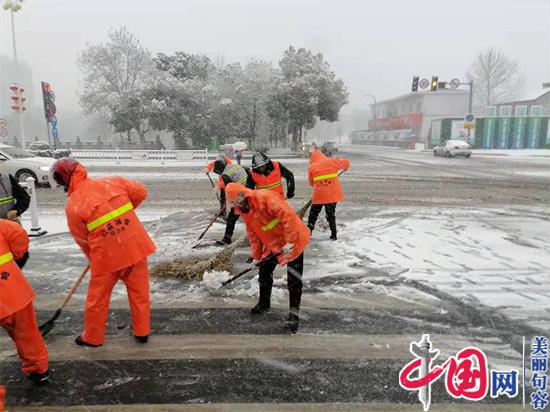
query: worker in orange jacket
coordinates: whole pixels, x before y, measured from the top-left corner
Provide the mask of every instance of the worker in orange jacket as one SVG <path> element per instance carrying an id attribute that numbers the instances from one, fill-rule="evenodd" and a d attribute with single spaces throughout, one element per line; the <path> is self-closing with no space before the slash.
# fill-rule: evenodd
<path id="1" fill-rule="evenodd" d="M 246 186 L 251 188 L 262 189 L 268 189 L 276 192 L 283 198 L 285 198 L 282 179 L 285 178 L 287 185 L 286 198 L 290 199 L 294 197 L 295 185 L 293 173 L 279 162 L 271 160 L 268 156 L 261 152 L 257 152 L 252 159 L 252 167 Z"/>
<path id="2" fill-rule="evenodd" d="M 264 260 L 259 267 L 259 279 L 260 291 L 259 302 L 251 310 L 251 314 L 260 314 L 269 310 L 274 270 L 278 264 L 282 266 L 287 265 L 287 285 L 289 292 L 289 313 L 288 320 L 282 325 L 293 333 L 297 332 L 299 320 L 299 311 L 301 300 L 304 251 L 310 239 L 310 232 L 294 210 L 275 192 L 271 190 L 253 190 L 237 183 L 230 183 L 225 187 L 227 200 L 242 218 L 246 225 L 247 237 L 250 244 L 253 260 L 252 265 Z"/>
<path id="3" fill-rule="evenodd" d="M 115 284 L 120 280 L 124 282 L 127 290 L 135 339 L 139 342 L 146 343 L 150 332 L 149 276 L 147 258 L 157 249 L 134 211 L 146 198 L 147 190 L 141 183 L 119 177 L 111 177 L 100 179 L 90 179 L 84 166 L 70 158 L 60 158 L 52 167 L 53 177 L 58 184 L 64 187 L 68 194 L 68 200 L 65 208 L 69 229 L 75 240 L 90 261 L 91 267 L 91 278 L 89 284 L 85 309 L 84 330 L 74 341 L 81 346 L 99 346 L 103 344 L 111 294 Z"/>
<path id="4" fill-rule="evenodd" d="M 33 303 L 35 296 L 34 291 L 20 270 L 28 258 L 29 237 L 19 224 L 6 220 L 0 220 L 0 323 L 15 343 L 18 354 L 22 362 L 22 369 L 29 379 L 36 383 L 44 383 L 49 379 L 48 369 L 48 353 L 37 324 Z"/>
<path id="5" fill-rule="evenodd" d="M 346 170 L 350 167 L 350 163 L 349 159 L 326 157 L 319 149 L 315 149 L 311 154 L 308 172 L 308 179 L 309 183 L 313 188 L 312 204 L 308 220 L 308 226 L 312 232 L 315 224 L 322 209 L 324 206 L 327 219 L 331 232 L 330 239 L 337 240 L 337 234 L 336 217 L 335 215 L 337 202 L 344 201 L 344 194 L 338 176 L 340 170 Z"/>

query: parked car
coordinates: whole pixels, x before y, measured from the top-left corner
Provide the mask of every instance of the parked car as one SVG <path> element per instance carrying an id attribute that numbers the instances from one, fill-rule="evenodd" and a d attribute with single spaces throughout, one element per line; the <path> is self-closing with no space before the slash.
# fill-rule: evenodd
<path id="1" fill-rule="evenodd" d="M 23 182 L 29 177 L 34 177 L 37 186 L 47 186 L 49 183 L 49 172 L 51 167 L 56 160 L 50 157 L 38 157 L 27 151 L 8 145 L 0 145 L 0 173 L 8 173 L 13 175 L 18 181 Z"/>
<path id="2" fill-rule="evenodd" d="M 470 158 L 471 154 L 472 154 L 471 147 L 468 143 L 462 140 L 447 140 L 438 145 L 433 148 L 433 156 L 444 156 L 450 158 L 450 157 L 463 156 L 466 158 Z"/>

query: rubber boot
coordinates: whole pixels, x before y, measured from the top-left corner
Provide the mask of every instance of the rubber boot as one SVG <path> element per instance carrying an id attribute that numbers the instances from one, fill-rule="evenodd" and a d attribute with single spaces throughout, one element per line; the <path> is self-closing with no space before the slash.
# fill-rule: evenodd
<path id="1" fill-rule="evenodd" d="M 337 228 L 335 220 L 332 220 L 332 219 L 328 221 L 331 234 L 330 239 L 333 240 L 337 240 Z"/>
<path id="2" fill-rule="evenodd" d="M 141 336 L 134 335 L 135 340 L 140 343 L 144 344 L 148 342 L 148 339 L 149 335 Z"/>
<path id="3" fill-rule="evenodd" d="M 89 343 L 83 340 L 81 336 L 77 336 L 75 339 L 75 343 L 81 346 L 94 347 L 99 347 L 103 345 L 97 345 Z"/>
<path id="4" fill-rule="evenodd" d="M 283 323 L 283 327 L 292 333 L 296 333 L 299 323 L 299 314 L 301 299 L 301 290 L 299 291 L 291 289 L 289 292 L 289 315 L 287 320 Z"/>
<path id="5" fill-rule="evenodd" d="M 296 333 L 298 329 L 299 324 L 299 320 L 298 311 L 299 310 L 291 309 L 287 320 L 283 323 L 283 327 L 287 330 L 292 333 Z"/>
<path id="6" fill-rule="evenodd" d="M 254 307 L 249 310 L 254 315 L 262 314 L 270 310 L 270 303 L 271 291 L 272 287 L 265 285 L 260 285 L 260 294 L 258 303 Z"/>
<path id="7" fill-rule="evenodd" d="M 232 243 L 232 238 L 227 236 L 224 236 L 224 238 L 222 240 L 216 241 L 216 244 L 220 246 L 224 246 L 229 245 Z"/>
<path id="8" fill-rule="evenodd" d="M 32 381 L 33 383 L 37 385 L 41 385 L 46 384 L 49 380 L 49 370 L 45 370 L 47 371 L 43 373 L 40 373 L 32 372 L 26 375 L 28 379 Z"/>

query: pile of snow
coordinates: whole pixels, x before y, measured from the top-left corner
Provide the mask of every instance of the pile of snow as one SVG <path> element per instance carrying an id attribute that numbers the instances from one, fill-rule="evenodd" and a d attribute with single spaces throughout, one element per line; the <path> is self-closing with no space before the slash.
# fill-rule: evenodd
<path id="1" fill-rule="evenodd" d="M 222 283 L 230 278 L 229 272 L 225 271 L 212 271 L 203 273 L 203 278 L 200 284 L 205 287 L 211 289 L 219 289 Z"/>

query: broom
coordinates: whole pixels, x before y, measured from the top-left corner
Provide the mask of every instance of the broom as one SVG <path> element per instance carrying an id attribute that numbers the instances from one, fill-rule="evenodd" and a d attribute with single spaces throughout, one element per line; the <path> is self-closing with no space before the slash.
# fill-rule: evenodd
<path id="1" fill-rule="evenodd" d="M 219 271 L 230 271 L 233 255 L 237 247 L 245 240 L 245 235 L 224 248 L 209 259 L 204 260 L 204 257 L 193 257 L 177 258 L 171 261 L 159 263 L 151 269 L 151 276 L 162 277 L 173 277 L 182 278 L 188 280 L 201 280 L 204 273 L 214 270 Z"/>
<path id="2" fill-rule="evenodd" d="M 51 319 L 50 319 L 38 327 L 43 337 L 47 335 L 51 331 L 55 325 L 55 322 L 59 317 L 63 309 L 67 304 L 74 293 L 80 284 L 86 274 L 90 268 L 90 264 L 88 264 L 83 270 L 66 296 L 64 300 Z"/>

